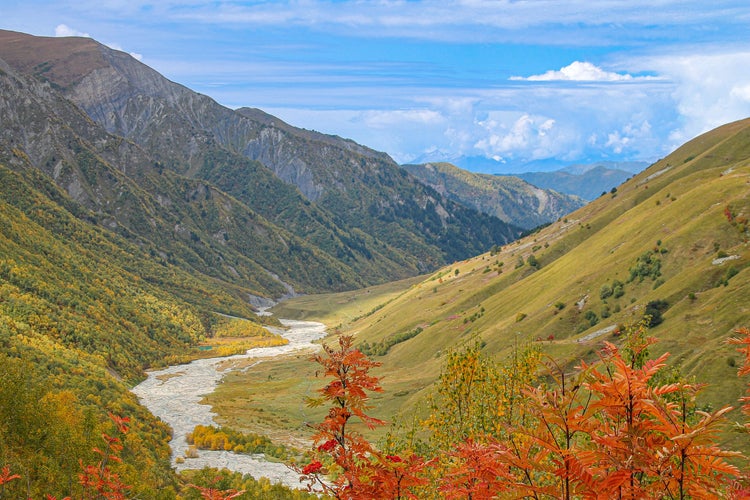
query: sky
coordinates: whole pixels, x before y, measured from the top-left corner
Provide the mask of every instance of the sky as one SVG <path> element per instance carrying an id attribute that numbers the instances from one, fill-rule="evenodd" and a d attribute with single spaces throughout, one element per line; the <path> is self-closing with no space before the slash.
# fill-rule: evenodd
<path id="1" fill-rule="evenodd" d="M 660 0 L 325 0 L 249 1 L 157 0 L 0 0 L 0 28 L 47 36 L 89 36 L 113 48 L 123 50 L 166 76 L 231 108 L 258 107 L 296 126 L 349 138 L 390 155 L 398 162 L 485 157 L 498 161 L 494 170 L 519 171 L 529 162 L 569 164 L 603 161 L 655 161 L 698 134 L 720 125 L 750 116 L 750 4 L 745 0 L 680 1 Z"/>

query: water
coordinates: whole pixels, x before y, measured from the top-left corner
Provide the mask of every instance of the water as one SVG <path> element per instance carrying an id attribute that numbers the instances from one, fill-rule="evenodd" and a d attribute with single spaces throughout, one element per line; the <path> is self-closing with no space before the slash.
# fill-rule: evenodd
<path id="1" fill-rule="evenodd" d="M 256 478 L 267 477 L 273 483 L 279 482 L 291 487 L 300 487 L 299 475 L 283 464 L 266 461 L 262 455 L 236 454 L 224 451 L 199 450 L 198 458 L 185 458 L 183 463 L 177 463 L 177 457 L 185 457 L 185 452 L 188 448 L 186 434 L 192 431 L 196 425 L 215 425 L 214 414 L 209 406 L 199 403 L 203 396 L 211 394 L 224 375 L 232 370 L 223 368 L 231 365 L 225 361 L 277 357 L 300 351 L 312 351 L 320 348 L 312 342 L 325 336 L 325 325 L 316 322 L 280 320 L 288 330 L 275 331 L 289 340 L 288 345 L 253 349 L 244 354 L 218 358 L 196 360 L 187 364 L 172 366 L 148 373 L 148 378 L 131 390 L 151 412 L 173 428 L 173 437 L 170 444 L 172 452 L 172 463 L 176 470 L 199 469 L 206 467 L 224 468 L 250 475 Z"/>

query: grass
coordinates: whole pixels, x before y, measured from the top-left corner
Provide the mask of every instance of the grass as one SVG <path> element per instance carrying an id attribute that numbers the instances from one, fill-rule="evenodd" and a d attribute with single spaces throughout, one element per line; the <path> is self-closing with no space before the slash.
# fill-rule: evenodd
<path id="1" fill-rule="evenodd" d="M 426 277 L 342 294 L 300 297 L 275 308 L 278 317 L 314 319 L 355 337 L 355 343 L 378 343 L 392 335 L 422 328 L 419 334 L 392 347 L 386 356 L 377 356 L 385 394 L 373 398 L 375 415 L 389 420 L 400 411 L 414 412 L 440 372 L 447 350 L 479 338 L 487 352 L 502 362 L 520 342 L 541 342 L 543 352 L 572 369 L 581 358 L 593 359 L 604 341 L 618 342 L 611 332 L 584 342 L 578 340 L 604 327 L 638 322 L 648 301 L 665 300 L 670 304 L 662 323 L 649 332 L 660 341 L 652 349 L 653 354 L 670 351 L 670 361 L 685 377 L 710 384 L 699 401 L 715 408 L 736 403 L 746 384 L 735 377 L 739 356 L 724 342 L 736 328 L 750 325 L 750 251 L 747 231 L 728 221 L 723 211 L 729 204 L 739 217 L 750 218 L 750 120 L 725 126 L 692 141 L 617 188 L 617 197 L 603 196 L 565 218 L 517 242 L 504 246 L 497 255 L 485 254 L 456 263 Z M 251 424 L 271 414 L 265 422 L 271 429 L 278 420 L 286 430 L 301 429 L 301 420 L 317 416 L 299 409 L 304 395 L 324 382 L 313 378 L 315 366 L 305 359 L 263 363 L 243 374 L 232 374 L 212 398 L 221 417 Z M 639 254 L 664 247 L 660 281 L 626 282 Z M 600 298 L 601 286 L 616 279 L 625 283 L 623 297 Z M 739 258 L 722 265 L 712 264 L 718 249 Z M 540 265 L 539 270 L 526 265 L 515 268 L 520 256 L 526 261 L 533 252 Z M 725 286 L 718 285 L 730 265 L 738 271 Z M 590 310 L 601 319 L 593 326 L 585 317 Z M 612 316 L 601 318 L 606 305 Z M 252 403 L 249 409 L 240 402 Z"/>
<path id="2" fill-rule="evenodd" d="M 410 287 L 422 281 L 425 277 L 416 277 L 407 279 L 347 292 L 300 296 L 281 302 L 271 310 L 277 317 L 304 320 L 315 320 L 325 324 L 332 329 L 348 323 L 354 319 L 362 316 L 396 298 Z"/>

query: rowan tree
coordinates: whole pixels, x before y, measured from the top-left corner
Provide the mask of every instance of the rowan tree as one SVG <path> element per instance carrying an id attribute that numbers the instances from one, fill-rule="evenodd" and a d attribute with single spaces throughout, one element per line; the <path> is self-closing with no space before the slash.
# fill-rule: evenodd
<path id="1" fill-rule="evenodd" d="M 651 383 L 656 373 L 664 367 L 668 354 L 652 359 L 646 359 L 641 355 L 654 340 L 635 337 L 638 341 L 628 344 L 633 353 L 625 360 L 616 346 L 605 342 L 602 369 L 592 370 L 593 380 L 585 385 L 595 398 L 590 407 L 596 414 L 598 424 L 590 436 L 593 444 L 589 461 L 598 483 L 598 493 L 619 498 L 719 498 L 728 494 L 728 486 L 739 473 L 738 469 L 725 460 L 739 455 L 719 448 L 715 443 L 717 427 L 731 407 L 726 407 L 712 413 L 698 411 L 694 423 L 689 417 L 688 406 L 698 388 L 690 384 L 676 383 L 657 385 Z"/>
<path id="2" fill-rule="evenodd" d="M 378 378 L 369 373 L 372 368 L 379 366 L 354 347 L 352 337 L 343 335 L 338 337 L 338 349 L 325 344 L 322 354 L 315 355 L 312 359 L 324 368 L 324 375 L 333 379 L 318 391 L 321 396 L 307 402 L 311 406 L 330 405 L 328 414 L 321 423 L 312 425 L 316 432 L 313 436 L 315 458 L 305 466 L 296 468 L 302 475 L 302 480 L 308 483 L 308 489 L 325 493 L 339 499 L 378 498 L 400 499 L 413 497 L 409 489 L 423 481 L 417 475 L 425 465 L 419 456 L 413 454 L 403 458 L 397 455 L 385 455 L 376 450 L 362 435 L 349 427 L 354 417 L 371 429 L 385 423 L 367 414 L 369 397 L 368 392 L 383 392 Z M 323 463 L 330 464 L 330 468 Z"/>

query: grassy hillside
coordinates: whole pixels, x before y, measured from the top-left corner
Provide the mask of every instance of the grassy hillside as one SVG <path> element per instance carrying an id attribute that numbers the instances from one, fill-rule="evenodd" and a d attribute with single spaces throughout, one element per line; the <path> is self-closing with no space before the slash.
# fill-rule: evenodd
<path id="1" fill-rule="evenodd" d="M 440 351 L 475 334 L 482 338 L 490 350 L 502 356 L 517 342 L 555 337 L 545 349 L 556 357 L 572 361 L 592 353 L 603 339 L 612 339 L 612 333 L 602 333 L 605 328 L 640 320 L 649 301 L 664 300 L 669 304 L 662 323 L 651 330 L 662 341 L 655 349 L 670 351 L 685 373 L 713 383 L 713 389 L 705 395 L 710 402 L 731 401 L 739 394 L 739 385 L 735 380 L 731 349 L 721 344 L 731 331 L 750 322 L 750 305 L 746 300 L 749 285 L 747 227 L 741 221 L 750 215 L 750 120 L 723 127 L 692 141 L 620 187 L 615 194 L 603 197 L 538 233 L 503 248 L 497 255 L 486 254 L 457 264 L 439 273 L 372 315 L 349 325 L 346 330 L 356 333 L 361 341 L 381 340 L 392 334 L 423 326 L 423 333 L 395 347 L 382 359 L 386 367 L 397 371 L 408 364 L 417 376 L 406 376 L 398 389 L 414 391 L 438 371 Z M 623 283 L 623 296 L 602 298 L 602 286 L 612 286 L 615 279 Z M 660 275 L 639 273 L 649 252 L 652 262 L 661 261 Z M 735 214 L 731 223 L 725 213 L 727 207 Z M 528 265 L 532 254 L 538 266 Z M 716 260 L 725 255 L 735 260 Z"/>
<path id="2" fill-rule="evenodd" d="M 750 119 L 721 127 L 690 142 L 603 197 L 538 232 L 492 253 L 455 263 L 421 281 L 385 295 L 377 306 L 364 302 L 357 308 L 369 312 L 344 322 L 338 329 L 356 336 L 357 344 L 388 346 L 387 354 L 374 357 L 383 364 L 385 394 L 376 398 L 378 416 L 389 418 L 398 411 L 417 405 L 439 373 L 447 349 L 479 338 L 485 345 L 484 350 L 503 360 L 521 343 L 538 342 L 546 353 L 572 368 L 582 358 L 593 358 L 604 340 L 617 342 L 617 327 L 641 321 L 649 304 L 660 307 L 662 322 L 649 330 L 660 341 L 650 351 L 672 353 L 670 362 L 686 376 L 711 384 L 700 400 L 715 407 L 736 402 L 743 389 L 736 375 L 737 353 L 724 343 L 736 328 L 750 324 L 750 254 L 747 220 L 750 216 Z M 286 382 L 284 391 L 309 391 L 311 367 L 302 359 L 298 368 L 284 366 L 294 379 Z M 263 399 L 264 392 L 252 371 L 223 388 L 213 397 L 221 409 L 222 392 L 244 385 Z M 310 296 L 296 306 L 314 317 L 320 308 Z M 272 411 L 299 413 L 299 409 L 271 402 Z M 342 316 L 331 315 L 324 306 L 321 316 L 337 326 Z M 238 411 L 226 414 L 239 426 L 242 422 Z M 277 367 L 268 364 L 257 369 L 268 375 Z M 293 312 L 296 301 L 290 301 L 282 312 Z M 351 309 L 354 305 L 342 296 L 341 302 Z M 336 298 L 325 296 L 325 303 L 336 302 Z"/>

